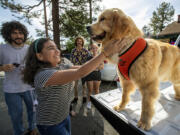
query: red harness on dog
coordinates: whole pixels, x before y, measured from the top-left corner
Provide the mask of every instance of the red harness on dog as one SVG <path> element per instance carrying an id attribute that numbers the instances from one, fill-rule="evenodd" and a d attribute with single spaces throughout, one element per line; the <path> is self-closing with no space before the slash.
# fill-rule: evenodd
<path id="1" fill-rule="evenodd" d="M 146 41 L 142 38 L 138 38 L 131 46 L 131 47 L 127 49 L 124 53 L 119 56 L 119 59 L 118 68 L 120 72 L 125 79 L 130 80 L 129 75 L 129 71 L 131 66 L 139 56 L 143 53 L 147 46 L 147 45 Z"/>

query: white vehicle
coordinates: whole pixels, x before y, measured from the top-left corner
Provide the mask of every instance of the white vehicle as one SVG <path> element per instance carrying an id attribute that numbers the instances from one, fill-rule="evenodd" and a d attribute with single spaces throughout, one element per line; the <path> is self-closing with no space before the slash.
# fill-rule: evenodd
<path id="1" fill-rule="evenodd" d="M 4 78 L 5 74 L 4 71 L 1 71 L 0 74 L 0 78 Z"/>
<path id="2" fill-rule="evenodd" d="M 175 45 L 180 47 L 180 34 L 176 40 Z"/>
<path id="3" fill-rule="evenodd" d="M 109 63 L 106 61 L 104 61 L 104 69 L 101 70 L 101 80 L 106 81 L 116 81 L 118 77 L 117 72 L 116 65 L 114 64 Z"/>

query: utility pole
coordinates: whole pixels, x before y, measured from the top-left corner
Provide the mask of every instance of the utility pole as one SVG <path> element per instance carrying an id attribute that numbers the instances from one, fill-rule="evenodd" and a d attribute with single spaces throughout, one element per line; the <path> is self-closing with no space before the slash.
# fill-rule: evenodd
<path id="1" fill-rule="evenodd" d="M 44 19 L 45 23 L 45 29 L 46 37 L 50 37 L 48 35 L 48 28 L 47 23 L 47 19 L 46 6 L 46 0 L 43 0 L 44 10 L 44 17 L 45 21 Z"/>
<path id="2" fill-rule="evenodd" d="M 92 25 L 92 0 L 89 0 L 89 4 L 90 16 L 90 22 Z M 92 38 L 90 36 L 90 45 L 92 45 Z"/>

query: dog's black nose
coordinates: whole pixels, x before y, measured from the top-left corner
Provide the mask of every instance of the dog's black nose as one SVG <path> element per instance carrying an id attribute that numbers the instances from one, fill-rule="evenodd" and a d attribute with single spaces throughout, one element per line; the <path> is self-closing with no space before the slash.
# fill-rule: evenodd
<path id="1" fill-rule="evenodd" d="M 91 33 L 92 35 L 91 26 L 86 26 L 87 31 L 90 35 Z"/>
<path id="2" fill-rule="evenodd" d="M 89 30 L 90 28 L 90 26 L 86 26 L 86 29 Z"/>

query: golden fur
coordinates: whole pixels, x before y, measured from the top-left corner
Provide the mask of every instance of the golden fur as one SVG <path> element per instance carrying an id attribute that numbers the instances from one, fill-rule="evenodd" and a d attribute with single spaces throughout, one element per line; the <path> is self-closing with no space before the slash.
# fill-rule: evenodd
<path id="1" fill-rule="evenodd" d="M 142 96 L 142 110 L 140 119 L 138 123 L 138 127 L 148 131 L 151 127 L 151 121 L 154 114 L 154 103 L 157 99 L 159 94 L 159 81 L 171 81 L 174 87 L 175 93 L 175 99 L 180 100 L 180 49 L 175 46 L 169 45 L 168 43 L 164 43 L 156 40 L 150 39 L 145 39 L 148 43 L 148 47 L 143 53 L 133 64 L 130 69 L 130 80 L 125 80 L 119 72 L 118 73 L 123 91 L 122 100 L 120 104 L 114 107 L 115 111 L 120 111 L 124 109 L 130 98 L 130 94 L 134 91 L 137 86 Z M 94 24 L 87 28 L 93 39 L 98 42 L 102 44 L 102 48 L 108 44 L 104 44 L 115 39 L 122 40 L 122 45 L 124 46 L 122 50 L 119 54 L 115 54 L 111 57 L 107 59 L 110 61 L 117 64 L 118 62 L 118 55 L 122 53 L 138 38 L 143 37 L 142 33 L 136 26 L 132 19 L 126 15 L 119 9 L 108 9 L 103 12 L 99 17 L 98 21 Z"/>

